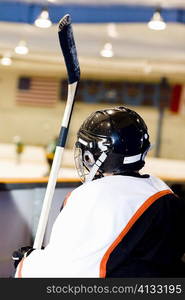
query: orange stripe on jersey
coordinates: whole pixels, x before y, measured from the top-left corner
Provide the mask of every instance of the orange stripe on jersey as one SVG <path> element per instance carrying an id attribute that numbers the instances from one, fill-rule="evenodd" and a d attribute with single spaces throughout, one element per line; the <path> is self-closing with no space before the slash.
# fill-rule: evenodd
<path id="1" fill-rule="evenodd" d="M 21 278 L 22 278 L 22 272 L 23 262 L 25 258 L 23 258 L 20 262 L 18 266 L 18 276 L 16 277 Z"/>
<path id="2" fill-rule="evenodd" d="M 121 241 L 141 215 L 146 211 L 148 207 L 158 199 L 163 196 L 168 194 L 172 194 L 173 192 L 170 190 L 163 190 L 153 195 L 146 200 L 136 212 L 133 216 L 129 221 L 123 230 L 117 238 L 111 245 L 106 252 L 103 257 L 100 264 L 100 276 L 101 278 L 105 278 L 106 276 L 106 265 L 110 255 L 116 247 Z"/>
<path id="3" fill-rule="evenodd" d="M 64 200 L 63 205 L 64 207 L 66 205 L 67 201 L 71 194 L 71 192 L 68 192 Z"/>

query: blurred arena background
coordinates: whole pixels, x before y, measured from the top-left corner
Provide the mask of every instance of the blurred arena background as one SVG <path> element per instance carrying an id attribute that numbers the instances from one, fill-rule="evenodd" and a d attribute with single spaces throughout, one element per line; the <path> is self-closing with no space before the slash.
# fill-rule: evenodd
<path id="1" fill-rule="evenodd" d="M 40 207 L 42 202 L 48 174 L 47 148 L 58 135 L 66 101 L 67 90 L 66 71 L 58 40 L 57 25 L 61 17 L 68 12 L 72 15 L 73 27 L 81 70 L 81 80 L 77 95 L 66 148 L 59 176 L 59 183 L 55 197 L 55 215 L 61 203 L 61 195 L 65 195 L 66 190 L 74 188 L 79 183 L 73 160 L 73 147 L 77 131 L 84 119 L 94 110 L 120 105 L 124 105 L 137 111 L 144 119 L 148 126 L 153 147 L 149 154 L 146 165 L 143 171 L 156 175 L 169 183 L 177 194 L 185 196 L 185 33 L 185 0 L 151 0 L 98 0 L 36 0 L 4 1 L 0 0 L 0 202 L 1 228 L 5 228 L 8 215 L 11 219 L 5 236 L 3 230 L 0 235 L 5 237 L 0 259 L 1 269 L 0 277 L 6 277 L 12 275 L 12 267 L 10 261 L 11 251 L 33 240 Z M 44 8 L 51 22 L 51 26 L 47 28 L 37 27 L 34 23 Z M 155 13 L 160 13 L 163 23 L 163 28 L 159 30 L 149 28 L 149 23 Z M 21 201 L 27 202 L 32 217 L 28 216 L 27 207 L 21 209 Z M 10 224 L 17 224 L 19 229 L 15 235 Z M 21 52 L 15 48 L 19 45 L 28 47 Z"/>

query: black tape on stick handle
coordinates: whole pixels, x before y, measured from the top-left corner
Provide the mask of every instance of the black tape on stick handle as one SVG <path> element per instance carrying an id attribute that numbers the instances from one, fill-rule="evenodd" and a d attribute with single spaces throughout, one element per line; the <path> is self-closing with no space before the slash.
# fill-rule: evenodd
<path id="1" fill-rule="evenodd" d="M 59 33 L 58 31 L 60 45 L 62 50 L 68 74 L 68 80 L 69 84 L 71 84 L 75 82 L 78 82 L 80 78 L 80 68 L 77 56 L 77 54 L 73 32 L 71 23 L 71 19 L 70 15 L 66 15 L 60 20 L 59 25 Z"/>
<path id="2" fill-rule="evenodd" d="M 61 128 L 58 140 L 57 146 L 63 147 L 64 148 L 66 143 L 68 132 L 68 128 L 65 127 L 61 127 Z"/>

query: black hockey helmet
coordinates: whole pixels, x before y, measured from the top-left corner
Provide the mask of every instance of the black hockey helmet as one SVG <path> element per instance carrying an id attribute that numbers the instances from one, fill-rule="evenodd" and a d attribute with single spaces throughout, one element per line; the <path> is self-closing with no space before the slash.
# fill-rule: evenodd
<path id="1" fill-rule="evenodd" d="M 88 175 L 88 180 L 92 180 L 93 178 L 100 177 L 105 173 L 122 174 L 126 171 L 138 171 L 143 167 L 145 163 L 144 159 L 150 147 L 149 136 L 146 124 L 142 118 L 136 112 L 125 107 L 114 107 L 116 108 L 99 110 L 91 114 L 82 124 L 77 134 L 77 138 L 75 154 L 75 161 L 77 169 L 82 181 L 86 181 L 86 176 Z"/>

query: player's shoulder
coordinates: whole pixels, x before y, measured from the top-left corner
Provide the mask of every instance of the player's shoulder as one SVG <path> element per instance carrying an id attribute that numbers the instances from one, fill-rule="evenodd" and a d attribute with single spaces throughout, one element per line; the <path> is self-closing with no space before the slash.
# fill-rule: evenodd
<path id="1" fill-rule="evenodd" d="M 103 195 L 104 197 L 109 196 L 110 192 L 114 187 L 116 183 L 115 176 L 107 176 L 88 182 L 84 183 L 78 187 L 74 190 L 73 191 L 71 195 L 76 198 L 85 197 L 87 198 L 88 196 L 88 199 L 98 197 Z"/>
<path id="2" fill-rule="evenodd" d="M 157 190 L 171 190 L 171 189 L 167 183 L 166 183 L 161 179 L 155 176 L 151 175 L 150 175 L 148 179 L 149 182 L 151 186 L 152 186 Z"/>
<path id="3" fill-rule="evenodd" d="M 100 199 L 100 196 L 105 195 L 102 188 L 102 184 L 100 183 L 101 179 L 96 179 L 98 180 L 95 180 L 88 182 L 82 184 L 76 188 L 71 192 L 69 197 L 67 200 L 67 204 L 69 205 L 70 203 L 74 205 L 83 205 L 84 208 L 85 206 L 86 208 L 87 202 L 89 207 L 91 203 L 92 204 L 98 200 L 96 199 Z M 104 186 L 104 191 L 106 191 L 106 189 Z"/>
<path id="4" fill-rule="evenodd" d="M 83 184 L 74 190 L 74 193 L 85 193 L 94 194 L 101 193 L 101 191 L 107 192 L 110 190 L 114 189 L 114 192 L 119 191 L 124 189 L 125 193 L 128 189 L 130 192 L 130 187 L 133 186 L 134 190 L 132 190 L 132 194 L 135 190 L 142 188 L 145 189 L 149 186 L 154 192 L 157 191 L 168 189 L 170 190 L 170 188 L 165 182 L 160 179 L 156 177 L 151 175 L 146 178 L 140 177 L 116 175 L 117 176 L 114 175 L 110 176 L 106 176 Z"/>
<path id="5" fill-rule="evenodd" d="M 165 208 L 163 209 L 168 210 L 175 212 L 176 211 L 181 211 L 184 215 L 185 217 L 185 199 L 184 199 L 176 194 L 175 194 L 171 188 L 167 186 L 168 188 L 171 192 L 166 194 L 161 195 L 156 202 L 156 205 L 162 208 L 159 209 Z"/>
<path id="6" fill-rule="evenodd" d="M 77 188 L 73 190 L 73 193 L 88 193 L 93 192 L 93 193 L 97 191 L 98 189 L 102 187 L 102 179 L 97 179 L 92 181 L 86 182 L 84 183 L 77 187 Z"/>

